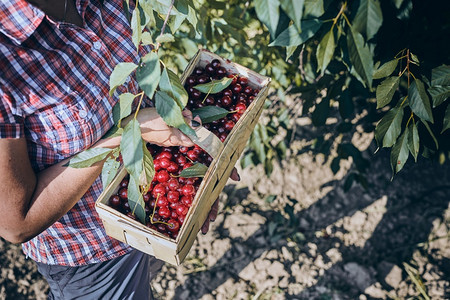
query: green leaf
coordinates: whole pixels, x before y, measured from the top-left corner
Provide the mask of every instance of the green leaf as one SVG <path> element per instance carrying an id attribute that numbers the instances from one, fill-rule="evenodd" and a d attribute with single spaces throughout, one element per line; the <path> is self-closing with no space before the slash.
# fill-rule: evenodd
<path id="1" fill-rule="evenodd" d="M 120 145 L 120 149 L 124 165 L 129 174 L 138 178 L 142 171 L 142 163 L 143 157 L 142 144 L 143 146 L 139 122 L 135 119 L 133 119 L 125 126 Z"/>
<path id="2" fill-rule="evenodd" d="M 394 144 L 401 132 L 401 125 L 404 113 L 403 107 L 396 106 L 387 112 L 385 116 L 380 120 L 375 129 L 375 137 L 377 141 L 379 147 L 390 147 Z"/>
<path id="3" fill-rule="evenodd" d="M 138 181 L 135 177 L 135 176 L 130 175 L 128 187 L 128 201 L 131 211 L 135 214 L 139 221 L 145 224 L 145 216 L 146 218 L 145 209 L 145 203 L 143 200 L 143 196 L 141 193 Z"/>
<path id="4" fill-rule="evenodd" d="M 168 33 L 163 33 L 165 34 L 160 35 L 156 38 L 156 42 L 159 43 L 171 42 L 175 41 L 175 39 L 173 35 Z"/>
<path id="5" fill-rule="evenodd" d="M 161 74 L 160 66 L 160 62 L 157 53 L 151 52 L 142 58 L 142 61 L 136 72 L 136 78 L 140 87 L 145 93 L 147 97 L 152 98 L 157 87 L 159 83 Z"/>
<path id="6" fill-rule="evenodd" d="M 407 131 L 406 129 L 397 141 L 392 148 L 390 157 L 392 170 L 394 175 L 400 171 L 403 167 L 407 160 L 409 156 L 408 140 L 408 136 Z"/>
<path id="7" fill-rule="evenodd" d="M 264 163 L 266 159 L 266 153 L 263 141 L 262 141 L 259 128 L 261 125 L 258 123 L 255 127 L 254 131 L 253 131 L 251 140 L 250 145 L 257 155 L 257 157 L 260 163 Z"/>
<path id="8" fill-rule="evenodd" d="M 191 167 L 184 169 L 180 172 L 179 176 L 184 178 L 197 177 L 204 177 L 204 176 L 209 168 L 205 165 L 200 163 L 194 163 Z"/>
<path id="9" fill-rule="evenodd" d="M 266 25 L 272 37 L 274 38 L 277 27 L 280 15 L 279 8 L 280 4 L 279 0 L 254 0 L 254 2 L 256 13 L 260 21 Z"/>
<path id="10" fill-rule="evenodd" d="M 132 33 L 132 41 L 135 46 L 137 50 L 142 37 L 142 29 L 140 16 L 139 9 L 134 9 L 132 15 L 131 23 Z"/>
<path id="11" fill-rule="evenodd" d="M 109 85 L 110 85 L 110 89 L 109 93 L 111 97 L 112 95 L 118 86 L 122 85 L 126 80 L 129 75 L 138 67 L 136 64 L 128 62 L 121 62 L 116 65 L 110 76 Z"/>
<path id="12" fill-rule="evenodd" d="M 360 0 L 360 3 L 354 19 L 352 24 L 353 28 L 364 36 L 369 40 L 377 33 L 383 22 L 383 17 L 381 8 L 378 0 Z"/>
<path id="13" fill-rule="evenodd" d="M 160 81 L 159 86 L 160 90 L 165 92 L 169 94 L 177 102 L 181 109 L 185 107 L 188 101 L 188 93 L 184 88 L 179 78 L 176 74 L 166 67 L 165 67 L 162 72 Z"/>
<path id="14" fill-rule="evenodd" d="M 378 85 L 376 89 L 377 109 L 381 108 L 385 106 L 390 103 L 395 92 L 398 88 L 400 80 L 400 77 L 388 77 L 388 78 L 384 80 L 381 84 Z"/>
<path id="15" fill-rule="evenodd" d="M 450 85 L 443 86 L 435 85 L 428 89 L 428 91 L 432 98 L 433 102 L 433 108 L 436 107 L 441 104 L 449 97 L 450 97 Z"/>
<path id="16" fill-rule="evenodd" d="M 170 95 L 165 92 L 161 91 L 157 91 L 155 97 L 155 105 L 158 113 L 163 119 L 167 125 L 178 128 L 182 125 L 186 124 L 181 109 L 176 102 Z"/>
<path id="17" fill-rule="evenodd" d="M 114 149 L 104 148 L 91 148 L 79 153 L 69 161 L 68 166 L 74 168 L 84 168 L 88 167 L 97 162 L 101 161 L 107 157 L 113 150 Z"/>
<path id="18" fill-rule="evenodd" d="M 140 177 L 139 184 L 147 189 L 148 188 L 149 188 L 155 174 L 155 170 L 154 165 L 153 158 L 151 154 L 144 143 L 143 144 L 143 169 Z"/>
<path id="19" fill-rule="evenodd" d="M 146 31 L 142 33 L 142 37 L 141 39 L 142 45 L 148 45 L 153 44 L 153 40 L 150 32 Z"/>
<path id="20" fill-rule="evenodd" d="M 197 14 L 194 8 L 190 6 L 189 5 L 188 12 L 188 16 L 187 18 L 188 22 L 192 25 L 196 32 L 196 35 L 199 35 L 200 33 L 197 28 L 198 19 L 197 18 Z M 197 36 L 196 37 L 197 39 Z"/>
<path id="21" fill-rule="evenodd" d="M 323 0 L 305 0 L 304 7 L 305 7 L 304 12 L 304 16 L 308 17 L 309 18 L 314 17 L 312 18 L 317 18 L 323 15 L 325 11 L 324 9 L 324 5 Z"/>
<path id="22" fill-rule="evenodd" d="M 398 60 L 396 59 L 389 61 L 384 64 L 379 68 L 375 70 L 373 75 L 373 79 L 380 79 L 391 75 L 395 70 L 398 64 Z"/>
<path id="23" fill-rule="evenodd" d="M 205 106 L 200 108 L 199 108 L 192 111 L 193 116 L 199 116 L 203 124 L 209 123 L 222 118 L 226 116 L 231 112 L 223 108 L 215 106 Z"/>
<path id="24" fill-rule="evenodd" d="M 410 52 L 411 58 L 412 63 L 414 63 L 419 66 L 420 64 L 420 62 L 418 58 L 415 54 L 411 53 Z"/>
<path id="25" fill-rule="evenodd" d="M 325 124 L 329 114 L 330 108 L 330 98 L 326 97 L 322 99 L 322 101 L 318 104 L 317 104 L 311 118 L 312 119 L 312 123 L 316 126 L 321 126 Z"/>
<path id="26" fill-rule="evenodd" d="M 431 86 L 442 85 L 450 85 L 450 66 L 446 65 L 442 65 L 438 67 L 437 67 L 432 70 L 431 85 Z"/>
<path id="27" fill-rule="evenodd" d="M 286 49 L 286 62 L 288 61 L 290 57 L 294 54 L 295 50 L 299 47 L 297 46 L 287 46 Z"/>
<path id="28" fill-rule="evenodd" d="M 409 104 L 413 112 L 419 117 L 424 120 L 430 121 L 432 123 L 434 122 L 429 98 L 425 90 L 424 84 L 420 79 L 415 79 L 411 84 L 409 90 Z"/>
<path id="29" fill-rule="evenodd" d="M 321 74 L 323 75 L 327 67 L 333 56 L 335 48 L 335 43 L 333 30 L 330 30 L 324 35 L 317 48 L 317 52 L 316 53 L 318 65 L 318 70 L 321 70 Z"/>
<path id="30" fill-rule="evenodd" d="M 232 82 L 234 78 L 224 77 L 223 79 L 217 80 L 213 80 L 210 82 L 204 84 L 200 84 L 193 87 L 203 93 L 209 94 L 213 94 L 218 93 L 222 91 L 228 87 Z"/>
<path id="31" fill-rule="evenodd" d="M 408 127 L 408 148 L 417 163 L 417 158 L 419 151 L 420 144 L 419 143 L 419 138 L 418 129 L 415 123 L 411 122 Z"/>
<path id="32" fill-rule="evenodd" d="M 119 104 L 120 114 L 119 116 L 120 120 L 130 115 L 132 110 L 132 104 L 135 97 L 135 95 L 130 93 L 124 93 L 119 96 Z"/>
<path id="33" fill-rule="evenodd" d="M 268 45 L 271 46 L 297 46 L 304 43 L 312 37 L 318 31 L 322 24 L 322 22 L 317 19 L 313 19 L 309 20 L 303 21 L 302 20 L 301 25 L 302 30 L 300 34 L 297 29 L 294 25 L 291 25 L 280 34 L 276 38 L 273 42 Z"/>
<path id="34" fill-rule="evenodd" d="M 121 163 L 114 158 L 108 158 L 104 164 L 102 170 L 101 177 L 102 181 L 103 189 L 106 189 L 112 181 L 117 174 Z"/>
<path id="35" fill-rule="evenodd" d="M 423 123 L 433 140 L 435 144 L 436 148 L 436 150 L 439 149 L 439 145 L 438 141 L 435 136 L 432 130 L 427 122 L 428 121 L 424 121 L 421 123 Z"/>
<path id="36" fill-rule="evenodd" d="M 366 85 L 371 89 L 372 87 L 373 65 L 373 58 L 371 53 L 369 47 L 365 44 L 363 36 L 352 28 L 348 31 L 350 31 L 347 35 L 347 40 L 348 52 L 350 60 L 357 74 L 363 79 L 362 83 L 366 86 Z"/>
<path id="37" fill-rule="evenodd" d="M 443 122 L 443 128 L 441 132 L 441 134 L 445 131 L 450 128 L 450 105 L 448 105 L 446 110 L 445 113 L 444 119 Z"/>
<path id="38" fill-rule="evenodd" d="M 299 33 L 300 31 L 301 33 L 301 22 L 303 11 L 304 4 L 305 0 L 280 0 L 280 2 L 281 6 L 284 11 L 294 23 Z"/>

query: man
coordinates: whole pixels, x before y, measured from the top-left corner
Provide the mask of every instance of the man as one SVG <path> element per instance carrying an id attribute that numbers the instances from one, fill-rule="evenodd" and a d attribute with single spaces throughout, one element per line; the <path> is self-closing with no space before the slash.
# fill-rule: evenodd
<path id="1" fill-rule="evenodd" d="M 163 263 L 107 236 L 94 207 L 95 201 L 102 191 L 99 175 L 104 162 L 99 162 L 88 168 L 75 169 L 64 166 L 73 155 L 90 147 L 118 147 L 121 138 L 100 139 L 112 125 L 112 107 L 117 103 L 117 97 L 108 97 L 109 76 L 117 63 L 122 61 L 139 62 L 131 37 L 131 30 L 123 11 L 121 0 L 90 1 L 86 0 L 29 0 L 1 0 L 0 7 L 0 183 L 0 236 L 14 243 L 23 243 L 24 253 L 37 262 L 39 270 L 48 281 L 51 289 L 49 298 L 64 299 L 76 298 L 93 299 L 147 299 L 152 296 L 149 281 Z M 180 145 L 193 146 L 192 142 L 177 129 L 169 128 L 152 108 L 143 108 L 138 117 L 145 141 L 164 146 Z M 132 79 L 117 91 L 137 93 L 137 83 Z M 210 219 L 214 220 L 217 209 L 215 205 Z M 207 231 L 208 224 L 204 225 L 203 232 Z"/>

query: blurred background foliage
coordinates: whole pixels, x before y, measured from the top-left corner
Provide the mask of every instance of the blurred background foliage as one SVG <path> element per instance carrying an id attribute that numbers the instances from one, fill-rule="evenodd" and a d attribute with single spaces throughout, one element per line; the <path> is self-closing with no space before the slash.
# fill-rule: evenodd
<path id="1" fill-rule="evenodd" d="M 341 160 L 351 159 L 352 169 L 347 175 L 345 186 L 349 187 L 355 181 L 365 185 L 364 173 L 370 171 L 370 157 L 376 148 L 390 151 L 393 175 L 401 170 L 407 160 L 416 160 L 424 157 L 445 163 L 450 157 L 450 108 L 448 98 L 450 94 L 450 58 L 447 39 L 450 35 L 450 1 L 389 0 L 385 1 L 371 0 L 340 1 L 322 0 L 226 0 L 182 0 L 174 2 L 175 7 L 169 20 L 167 32 L 174 35 L 175 39 L 167 39 L 160 51 L 162 59 L 169 68 L 181 74 L 191 57 L 202 47 L 272 78 L 272 92 L 267 101 L 264 115 L 253 134 L 241 162 L 243 167 L 262 163 L 268 176 L 272 171 L 274 161 L 284 159 L 301 151 L 310 151 L 323 154 L 334 173 L 339 172 Z M 305 146 L 294 150 L 290 145 L 296 138 L 297 118 L 308 116 L 315 131 Z M 367 149 L 360 149 L 351 142 L 355 133 L 368 134 L 377 146 Z M 155 7 L 155 27 L 149 29 L 156 37 L 164 19 L 164 10 L 157 11 Z M 170 0 L 151 0 L 154 5 L 170 5 Z"/>

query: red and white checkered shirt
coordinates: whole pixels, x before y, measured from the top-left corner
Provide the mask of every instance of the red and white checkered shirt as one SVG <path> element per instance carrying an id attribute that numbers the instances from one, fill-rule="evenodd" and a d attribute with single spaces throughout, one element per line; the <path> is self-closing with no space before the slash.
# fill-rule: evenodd
<path id="1" fill-rule="evenodd" d="M 113 97 L 109 97 L 109 77 L 115 65 L 122 61 L 138 63 L 136 49 L 131 40 L 131 30 L 120 0 L 91 1 L 87 0 L 76 0 L 76 6 L 84 22 L 83 28 L 63 22 L 56 22 L 35 7 L 22 0 L 1 0 L 0 8 L 0 138 L 26 138 L 30 160 L 35 171 L 39 171 L 90 147 L 105 134 L 112 125 L 112 108 L 118 100 L 117 94 L 126 91 L 127 87 L 121 87 Z M 23 245 L 24 254 L 41 263 L 75 266 L 105 261 L 122 255 L 130 251 L 129 247 L 107 236 L 94 206 L 96 200 L 103 190 L 99 177 L 93 185 L 71 210 L 58 221 L 42 233 Z M 137 83 L 132 79 L 127 82 L 129 92 L 137 93 Z"/>

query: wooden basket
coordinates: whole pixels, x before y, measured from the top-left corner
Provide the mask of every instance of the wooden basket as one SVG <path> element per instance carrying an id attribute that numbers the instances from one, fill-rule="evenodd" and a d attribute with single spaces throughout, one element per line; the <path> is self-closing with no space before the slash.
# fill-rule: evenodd
<path id="1" fill-rule="evenodd" d="M 250 87 L 260 89 L 260 92 L 235 125 L 209 167 L 201 183 L 176 240 L 171 239 L 156 231 L 151 229 L 121 213 L 108 205 L 109 198 L 118 191 L 119 182 L 127 175 L 127 171 L 123 168 L 109 186 L 105 189 L 96 202 L 96 209 L 99 214 L 108 235 L 137 249 L 174 265 L 180 265 L 187 255 L 201 227 L 208 215 L 212 205 L 223 189 L 238 159 L 242 153 L 251 134 L 261 114 L 268 91 L 271 79 L 261 75 L 238 64 L 234 63 L 206 50 L 200 50 L 191 60 L 181 78 L 183 83 L 197 66 L 203 67 L 214 59 L 219 59 L 222 66 L 226 68 L 227 72 L 247 77 Z"/>

